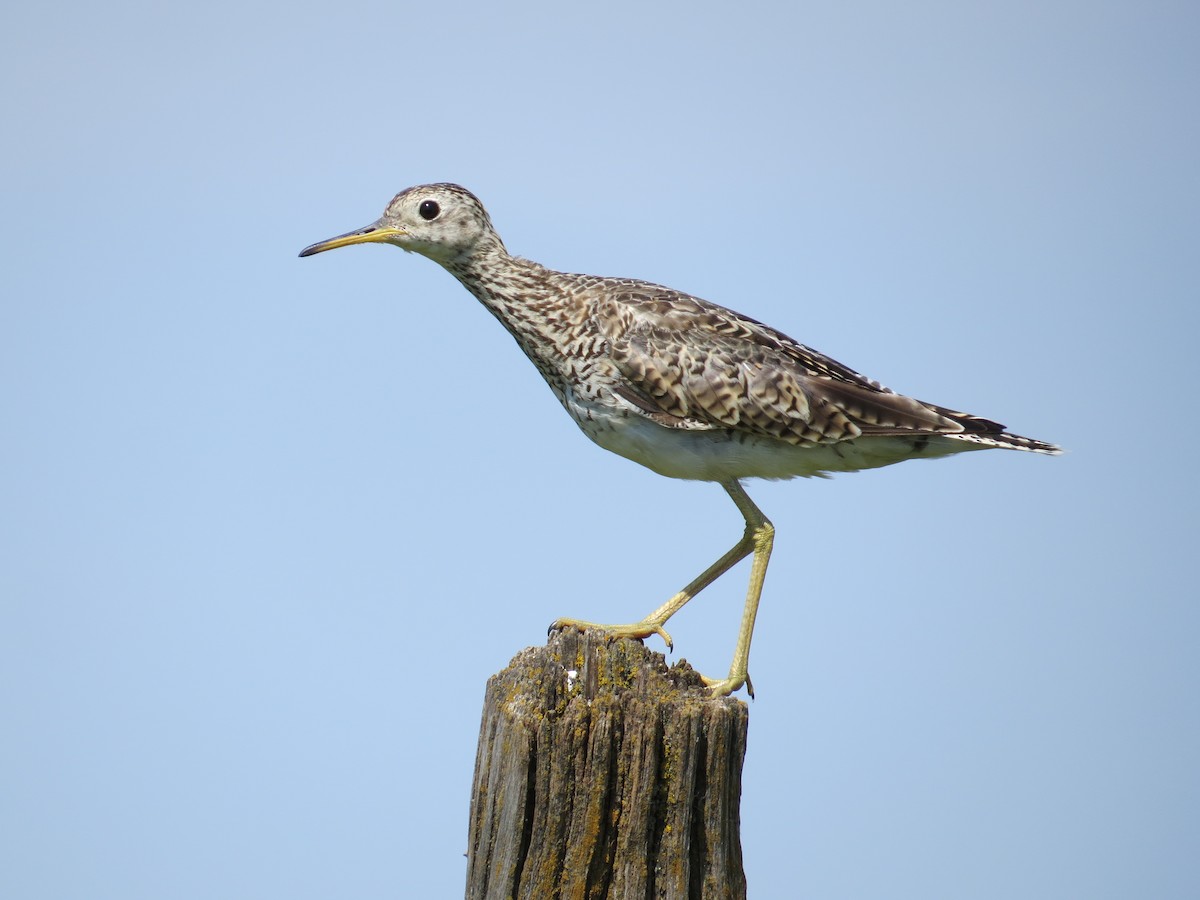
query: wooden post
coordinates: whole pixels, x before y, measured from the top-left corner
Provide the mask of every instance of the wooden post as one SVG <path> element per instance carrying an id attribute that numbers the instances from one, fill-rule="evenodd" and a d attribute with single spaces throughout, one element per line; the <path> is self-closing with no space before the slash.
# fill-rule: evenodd
<path id="1" fill-rule="evenodd" d="M 711 699 L 696 673 L 683 661 L 668 669 L 662 656 L 631 640 L 608 640 L 598 633 L 569 630 L 553 634 L 545 647 L 526 649 L 487 683 L 470 810 L 467 900 L 626 900 L 630 898 L 746 898 L 746 883 L 742 866 L 739 807 L 748 718 L 746 704 L 734 698 Z"/>

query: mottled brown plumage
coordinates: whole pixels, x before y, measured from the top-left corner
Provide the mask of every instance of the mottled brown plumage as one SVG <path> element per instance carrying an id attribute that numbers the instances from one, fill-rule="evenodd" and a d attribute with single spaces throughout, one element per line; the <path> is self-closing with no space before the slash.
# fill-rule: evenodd
<path id="1" fill-rule="evenodd" d="M 1057 454 L 1055 445 L 1007 433 L 999 423 L 902 396 L 763 324 L 731 310 L 662 286 L 636 280 L 561 273 L 509 254 L 477 197 L 458 185 L 438 184 L 410 188 L 395 197 L 380 220 L 365 228 L 307 247 L 302 256 L 354 243 L 390 243 L 433 259 L 453 274 L 511 333 L 581 429 L 596 443 L 667 476 L 720 482 L 742 512 L 748 525 L 741 541 L 704 573 L 640 623 L 602 627 L 615 635 L 643 637 L 656 632 L 671 642 L 662 626 L 693 596 L 743 557 L 755 555 L 745 613 L 728 678 L 709 681 L 715 694 L 729 693 L 746 683 L 749 645 L 774 529 L 741 488 L 740 478 L 786 478 L 849 471 L 991 447 Z M 557 625 L 585 626 L 591 623 L 563 619 Z"/>

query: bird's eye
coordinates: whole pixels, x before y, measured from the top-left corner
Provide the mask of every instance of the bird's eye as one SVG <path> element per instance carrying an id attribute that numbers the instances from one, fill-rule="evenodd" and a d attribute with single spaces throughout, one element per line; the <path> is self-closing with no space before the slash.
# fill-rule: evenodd
<path id="1" fill-rule="evenodd" d="M 440 214 L 440 207 L 434 200 L 425 200 L 420 205 L 418 210 L 421 217 L 429 222 L 434 219 Z"/>

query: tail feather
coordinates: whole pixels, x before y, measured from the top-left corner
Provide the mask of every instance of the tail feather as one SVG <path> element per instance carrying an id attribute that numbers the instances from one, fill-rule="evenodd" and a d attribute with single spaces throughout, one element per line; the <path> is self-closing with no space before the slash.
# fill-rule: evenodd
<path id="1" fill-rule="evenodd" d="M 1059 455 L 1064 451 L 1060 447 L 1054 444 L 1005 432 L 993 433 L 966 433 L 946 434 L 942 437 L 978 444 L 987 447 L 1005 448 L 1052 455 Z"/>
<path id="2" fill-rule="evenodd" d="M 1058 455 L 1063 452 L 1059 445 L 1005 432 L 1005 426 L 995 421 L 982 417 L 926 403 L 926 407 L 962 427 L 962 432 L 942 432 L 943 437 L 976 444 L 986 447 L 1013 449 L 1050 455 Z"/>

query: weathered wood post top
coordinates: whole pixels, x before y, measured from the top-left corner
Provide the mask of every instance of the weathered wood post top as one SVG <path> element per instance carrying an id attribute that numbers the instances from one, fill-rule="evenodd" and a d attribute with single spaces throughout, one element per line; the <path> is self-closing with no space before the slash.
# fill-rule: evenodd
<path id="1" fill-rule="evenodd" d="M 545 647 L 525 649 L 487 683 L 470 812 L 467 900 L 566 898 L 745 898 L 746 890 L 739 835 L 741 778 L 748 723 L 747 705 L 732 697 L 714 699 L 685 661 L 668 668 L 662 655 L 648 650 L 638 641 L 607 639 L 598 632 L 566 630 L 554 633 Z"/>

